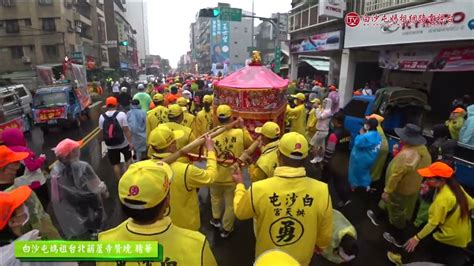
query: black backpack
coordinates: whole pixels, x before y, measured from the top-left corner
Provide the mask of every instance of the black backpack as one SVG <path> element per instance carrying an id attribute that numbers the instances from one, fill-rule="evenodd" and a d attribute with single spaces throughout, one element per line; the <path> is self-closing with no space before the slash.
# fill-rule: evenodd
<path id="1" fill-rule="evenodd" d="M 112 146 L 119 145 L 123 143 L 125 139 L 124 137 L 123 130 L 116 117 L 119 113 L 119 111 L 116 111 L 111 117 L 107 116 L 108 115 L 102 114 L 102 115 L 104 119 L 103 126 L 103 139 L 105 142 L 107 146 Z"/>

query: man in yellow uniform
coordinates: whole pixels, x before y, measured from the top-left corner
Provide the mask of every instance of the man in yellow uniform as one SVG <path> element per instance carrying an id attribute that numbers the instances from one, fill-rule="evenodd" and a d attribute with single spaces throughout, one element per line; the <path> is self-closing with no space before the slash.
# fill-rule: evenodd
<path id="1" fill-rule="evenodd" d="M 224 238 L 228 237 L 233 230 L 234 222 L 235 218 L 233 206 L 233 202 L 235 185 L 232 179 L 232 169 L 229 165 L 225 165 L 218 163 L 217 169 L 219 173 L 210 188 L 212 212 L 213 217 L 210 222 L 214 227 L 221 229 L 221 237 Z M 240 157 L 245 149 L 251 145 L 252 139 L 248 131 L 244 128 L 236 128 L 234 129 L 229 129 L 218 136 L 214 138 L 218 158 L 223 159 L 235 159 Z M 216 111 L 220 124 L 224 125 L 230 123 L 232 118 L 232 111 L 230 106 L 226 105 L 219 105 Z M 225 201 L 225 207 L 224 214 L 222 214 L 222 205 Z M 221 224 L 221 217 L 222 219 L 222 227 Z"/>
<path id="2" fill-rule="evenodd" d="M 201 169 L 188 162 L 186 157 L 179 158 L 177 161 L 172 163 L 171 167 L 174 173 L 170 193 L 171 198 L 170 203 L 170 213 L 168 214 L 171 218 L 174 224 L 182 228 L 198 231 L 200 227 L 200 219 L 199 204 L 197 192 L 198 188 L 210 185 L 217 175 L 217 165 L 213 142 L 210 137 L 206 137 L 207 159 L 206 169 Z M 176 151 L 176 141 L 185 134 L 181 130 L 173 131 L 161 124 L 158 128 L 154 129 L 150 135 L 149 145 L 153 153 L 152 160 L 162 159 Z"/>
<path id="3" fill-rule="evenodd" d="M 184 137 L 179 139 L 177 142 L 177 148 L 180 149 L 197 138 L 195 136 L 193 133 L 192 128 L 183 125 L 183 121 L 184 117 L 182 107 L 177 104 L 173 104 L 168 107 L 169 110 L 168 115 L 169 122 L 162 124 L 168 127 L 173 131 L 178 130 L 180 130 L 184 132 Z"/>
<path id="4" fill-rule="evenodd" d="M 194 127 L 195 116 L 190 113 L 188 109 L 188 106 L 189 100 L 183 97 L 179 97 L 181 98 L 178 98 L 177 103 L 183 110 L 183 119 L 181 123 L 181 124 L 187 127 L 192 128 Z"/>
<path id="5" fill-rule="evenodd" d="M 156 241 L 163 246 L 165 260 L 174 265 L 198 265 L 202 266 L 217 265 L 214 256 L 204 235 L 198 232 L 184 229 L 174 225 L 170 217 L 164 214 L 169 205 L 170 181 L 173 177 L 173 172 L 167 163 L 148 160 L 132 164 L 119 181 L 118 188 L 119 199 L 122 205 L 124 212 L 129 218 L 113 229 L 100 233 L 98 237 L 99 241 Z M 117 265 L 117 262 L 98 262 L 97 265 Z M 162 265 L 162 262 L 145 262 L 149 265 Z M 124 262 L 123 265 L 137 265 L 137 262 Z"/>
<path id="6" fill-rule="evenodd" d="M 304 103 L 305 101 L 305 96 L 303 93 L 299 93 L 295 95 L 292 95 L 292 98 L 294 98 L 296 102 L 296 106 L 292 109 L 288 104 L 286 111 L 286 115 L 288 119 L 290 122 L 290 131 L 299 133 L 303 135 L 305 135 L 306 125 L 306 111 Z"/>
<path id="7" fill-rule="evenodd" d="M 252 182 L 254 182 L 265 179 L 269 177 L 272 177 L 275 169 L 278 165 L 278 158 L 277 151 L 280 135 L 280 129 L 279 125 L 273 122 L 267 122 L 261 127 L 256 127 L 255 132 L 261 135 L 263 147 L 261 150 L 262 152 L 259 158 L 255 164 L 250 165 L 249 170 L 249 174 L 251 178 Z"/>
<path id="8" fill-rule="evenodd" d="M 147 139 L 149 136 L 151 131 L 155 128 L 160 124 L 168 122 L 168 110 L 164 105 L 164 98 L 162 94 L 157 93 L 153 97 L 153 103 L 155 104 L 155 108 L 147 112 L 146 127 Z"/>
<path id="9" fill-rule="evenodd" d="M 255 257 L 259 256 L 265 251 L 278 248 L 292 256 L 303 265 L 309 265 L 315 249 L 320 251 L 329 246 L 332 238 L 333 210 L 327 184 L 308 177 L 304 167 L 304 160 L 308 154 L 308 142 L 304 136 L 295 132 L 284 134 L 278 145 L 279 157 L 279 167 L 275 168 L 274 177 L 253 183 L 250 188 L 246 191 L 240 171 L 236 171 L 233 176 L 234 180 L 237 184 L 235 192 L 234 203 L 235 216 L 239 219 L 249 219 L 254 217 L 256 221 L 255 231 L 256 235 L 256 246 Z"/>
<path id="10" fill-rule="evenodd" d="M 213 127 L 213 119 L 214 113 L 212 109 L 211 110 L 212 100 L 212 96 L 210 95 L 205 95 L 203 98 L 203 110 L 199 111 L 196 117 L 194 125 L 194 131 L 196 136 L 200 136 L 211 130 Z"/>

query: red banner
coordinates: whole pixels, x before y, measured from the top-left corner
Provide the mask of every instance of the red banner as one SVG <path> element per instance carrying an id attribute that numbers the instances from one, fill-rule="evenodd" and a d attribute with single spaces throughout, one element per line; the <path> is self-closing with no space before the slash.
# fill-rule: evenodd
<path id="1" fill-rule="evenodd" d="M 19 117 L 15 119 L 2 124 L 0 124 L 0 134 L 3 130 L 7 129 L 12 128 L 18 128 L 24 131 L 24 121 L 22 117 Z"/>
<path id="2" fill-rule="evenodd" d="M 41 109 L 35 111 L 35 115 L 37 122 L 45 122 L 49 120 L 58 119 L 67 117 L 66 111 L 66 107 L 55 107 L 57 108 Z"/>

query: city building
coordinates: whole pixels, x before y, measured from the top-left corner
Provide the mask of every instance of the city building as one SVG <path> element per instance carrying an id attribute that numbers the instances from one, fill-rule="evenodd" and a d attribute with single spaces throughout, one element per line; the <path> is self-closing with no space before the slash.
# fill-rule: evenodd
<path id="1" fill-rule="evenodd" d="M 76 1 L 70 0 L 61 1 L 57 0 L 21 1 L 14 0 L 0 1 L 0 59 L 3 63 L 0 67 L 0 73 L 20 71 L 32 71 L 36 65 L 51 63 L 62 63 L 66 55 L 73 58 L 75 62 L 85 64 L 89 61 L 94 62 L 94 67 L 108 66 L 108 56 L 103 53 L 105 38 L 105 24 L 102 0 L 94 1 L 80 0 Z"/>
<path id="2" fill-rule="evenodd" d="M 126 17 L 133 29 L 137 32 L 135 36 L 136 38 L 137 44 L 138 58 L 140 63 L 140 67 L 144 67 L 144 62 L 145 58 L 149 53 L 149 41 L 148 30 L 147 7 L 147 3 L 143 0 L 136 0 L 132 1 L 126 1 Z"/>
<path id="3" fill-rule="evenodd" d="M 191 24 L 190 29 L 190 41 L 191 55 L 196 59 L 195 64 L 199 73 L 206 73 L 211 71 L 216 72 L 220 71 L 224 73 L 237 70 L 244 66 L 249 56 L 248 48 L 252 46 L 252 19 L 243 17 L 240 22 L 232 21 L 222 21 L 217 18 L 207 18 L 199 17 L 199 12 L 196 16 L 196 22 Z M 229 4 L 219 3 L 217 7 L 231 7 Z M 252 12 L 242 11 L 242 15 L 251 15 Z"/>
<path id="4" fill-rule="evenodd" d="M 256 49 L 261 52 L 262 60 L 264 64 L 270 66 L 275 64 L 275 53 L 276 43 L 278 42 L 281 49 L 281 59 L 279 60 L 286 62 L 281 66 L 280 71 L 282 76 L 286 76 L 289 67 L 288 63 L 289 57 L 289 49 L 288 22 L 288 13 L 276 13 L 271 15 L 271 18 L 279 24 L 278 30 L 274 27 L 272 23 L 266 21 L 262 22 L 256 27 L 255 36 L 256 45 Z"/>
<path id="5" fill-rule="evenodd" d="M 135 75 L 137 70 L 139 69 L 139 64 L 136 35 L 136 31 L 127 19 L 126 0 L 104 0 L 107 34 L 107 40 L 112 43 L 117 42 L 117 46 L 112 46 L 108 48 L 110 67 L 119 70 L 126 75 Z"/>
<path id="6" fill-rule="evenodd" d="M 387 1 L 365 1 L 364 14 L 359 21 L 345 27 L 344 49 L 341 61 L 341 73 L 340 86 L 346 103 L 350 99 L 353 89 L 363 87 L 365 82 L 378 81 L 378 87 L 397 86 L 423 90 L 429 94 L 429 103 L 432 108 L 426 118 L 432 122 L 443 122 L 448 118 L 451 111 L 453 100 L 467 94 L 472 96 L 472 88 L 474 84 L 474 32 L 472 28 L 472 19 L 474 15 L 474 2 L 461 0 L 443 1 Z"/>

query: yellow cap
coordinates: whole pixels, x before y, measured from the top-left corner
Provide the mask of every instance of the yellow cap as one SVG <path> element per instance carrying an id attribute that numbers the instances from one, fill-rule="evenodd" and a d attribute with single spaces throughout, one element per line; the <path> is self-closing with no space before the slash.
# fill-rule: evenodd
<path id="1" fill-rule="evenodd" d="M 278 147 L 280 152 L 287 157 L 293 159 L 303 159 L 307 157 L 309 148 L 308 147 L 308 142 L 304 136 L 296 132 L 291 132 L 284 134 L 280 140 Z"/>
<path id="2" fill-rule="evenodd" d="M 157 93 L 153 96 L 153 100 L 156 101 L 164 101 L 164 96 L 162 94 L 158 93 Z"/>
<path id="3" fill-rule="evenodd" d="M 164 125 L 159 125 L 158 127 L 152 130 L 149 136 L 148 140 L 148 144 L 156 149 L 162 149 L 166 148 L 170 145 L 175 141 L 183 137 L 184 136 L 184 132 L 180 130 L 178 130 L 172 131 L 171 129 Z"/>
<path id="4" fill-rule="evenodd" d="M 280 136 L 280 129 L 279 125 L 273 122 L 267 122 L 261 127 L 259 127 L 255 128 L 255 132 L 264 136 L 270 139 L 274 139 Z"/>
<path id="5" fill-rule="evenodd" d="M 301 101 L 305 101 L 306 98 L 304 94 L 302 93 L 298 93 L 295 95 L 291 95 L 293 99 L 294 98 L 295 98 Z"/>
<path id="6" fill-rule="evenodd" d="M 183 112 L 183 110 L 180 105 L 176 104 L 171 104 L 173 105 L 168 106 L 168 117 L 176 117 L 180 116 Z"/>
<path id="7" fill-rule="evenodd" d="M 256 260 L 254 264 L 254 266 L 272 266 L 276 265 L 295 266 L 300 266 L 301 264 L 295 259 L 290 255 L 283 251 L 277 249 L 273 249 L 265 252 L 260 255 Z"/>
<path id="8" fill-rule="evenodd" d="M 321 103 L 321 100 L 319 98 L 315 98 L 310 101 L 310 102 L 314 104 L 314 103 L 319 102 L 317 103 Z"/>
<path id="9" fill-rule="evenodd" d="M 189 102 L 189 100 L 183 97 L 179 97 L 181 98 L 178 98 L 176 103 L 182 107 L 185 107 Z"/>
<path id="10" fill-rule="evenodd" d="M 210 95 L 205 95 L 203 98 L 203 103 L 212 103 L 213 101 L 212 96 Z"/>
<path id="11" fill-rule="evenodd" d="M 230 106 L 228 105 L 219 105 L 217 109 L 217 116 L 220 118 L 227 118 L 231 116 L 232 115 L 232 111 Z"/>
<path id="12" fill-rule="evenodd" d="M 130 208 L 140 210 L 154 207 L 163 201 L 169 193 L 170 182 L 173 176 L 173 172 L 169 165 L 163 162 L 159 161 L 146 160 L 130 165 L 127 170 L 121 178 L 118 186 L 119 198 L 122 204 Z M 131 202 L 126 200 L 131 200 Z"/>

